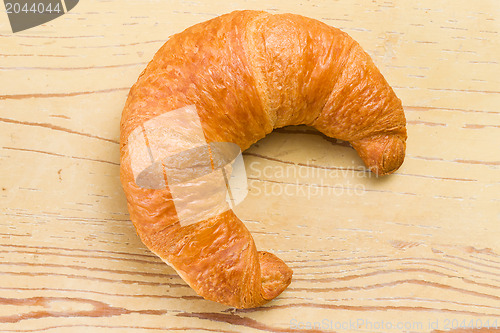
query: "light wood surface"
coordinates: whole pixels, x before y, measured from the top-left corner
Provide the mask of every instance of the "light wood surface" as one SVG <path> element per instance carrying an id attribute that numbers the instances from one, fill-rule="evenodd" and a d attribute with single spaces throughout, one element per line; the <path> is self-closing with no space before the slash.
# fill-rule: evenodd
<path id="1" fill-rule="evenodd" d="M 418 332 L 447 331 L 500 332 L 500 329 L 478 329 L 487 324 L 500 326 L 500 64 L 500 2 L 493 0 L 464 1 L 452 0 L 387 1 L 372 0 L 305 1 L 110 1 L 82 0 L 71 12 L 44 25 L 12 35 L 5 12 L 0 12 L 0 332 L 279 332 Z M 251 193 L 236 210 L 253 234 L 258 248 L 276 253 L 294 269 L 293 283 L 282 295 L 261 309 L 235 310 L 200 298 L 166 265 L 142 245 L 131 224 L 119 180 L 119 120 L 128 90 L 154 53 L 170 35 L 196 23 L 236 9 L 260 9 L 275 13 L 290 12 L 309 16 L 345 30 L 367 50 L 404 103 L 408 122 L 407 160 L 396 174 L 378 180 L 363 170 L 363 164 L 349 145 L 323 136 L 307 127 L 286 128 L 276 131 L 249 149 L 244 155 Z"/>

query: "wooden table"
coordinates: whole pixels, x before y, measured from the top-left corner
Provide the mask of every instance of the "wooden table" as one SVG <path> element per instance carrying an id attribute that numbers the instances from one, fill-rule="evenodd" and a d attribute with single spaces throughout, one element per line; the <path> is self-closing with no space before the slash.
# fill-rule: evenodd
<path id="1" fill-rule="evenodd" d="M 442 332 L 500 332 L 499 329 L 478 329 L 486 325 L 500 325 L 500 65 L 500 3 L 495 0 L 462 1 L 442 0 L 396 1 L 367 0 L 309 1 L 112 1 L 82 0 L 70 13 L 40 26 L 13 35 L 4 11 L 0 15 L 0 332 L 186 332 Z M 274 132 L 244 154 L 251 194 L 236 210 L 252 232 L 258 248 L 276 253 L 294 269 L 294 281 L 280 297 L 260 309 L 236 310 L 202 299 L 141 243 L 130 221 L 119 179 L 119 121 L 128 90 L 159 46 L 172 34 L 192 25 L 234 9 L 263 9 L 273 13 L 293 12 L 315 18 L 345 30 L 367 50 L 402 100 L 406 111 L 409 135 L 406 160 L 398 173 L 378 180 L 365 171 L 353 148 L 303 127 L 287 128 Z"/>

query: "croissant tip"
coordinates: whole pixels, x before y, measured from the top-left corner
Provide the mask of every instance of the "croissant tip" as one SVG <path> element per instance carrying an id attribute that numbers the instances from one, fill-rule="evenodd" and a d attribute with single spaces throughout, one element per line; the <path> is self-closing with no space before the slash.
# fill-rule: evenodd
<path id="1" fill-rule="evenodd" d="M 385 135 L 380 135 L 363 139 L 357 142 L 352 143 L 353 147 L 357 150 L 360 156 L 369 169 L 378 176 L 384 176 L 395 172 L 403 164 L 406 147 L 406 137 L 398 134 L 389 134 Z"/>
<path id="2" fill-rule="evenodd" d="M 293 272 L 283 261 L 272 253 L 261 251 L 259 254 L 259 259 L 261 270 L 263 299 L 270 300 L 276 297 L 284 291 L 288 286 L 291 283 Z"/>

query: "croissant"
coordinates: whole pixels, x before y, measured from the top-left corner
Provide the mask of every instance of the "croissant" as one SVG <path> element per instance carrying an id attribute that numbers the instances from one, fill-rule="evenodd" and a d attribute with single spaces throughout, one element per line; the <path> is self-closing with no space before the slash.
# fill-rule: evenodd
<path id="1" fill-rule="evenodd" d="M 406 143 L 406 122 L 402 104 L 368 55 L 352 38 L 340 30 L 313 19 L 291 14 L 272 15 L 262 11 L 236 11 L 193 26 L 173 36 L 162 46 L 131 88 L 122 115 L 120 127 L 121 182 L 126 195 L 130 217 L 141 239 L 147 247 L 175 270 L 185 282 L 204 298 L 237 308 L 259 307 L 277 296 L 291 283 L 292 271 L 278 256 L 257 250 L 251 234 L 229 206 L 220 203 L 223 195 L 217 190 L 207 193 L 206 186 L 218 187 L 222 172 L 216 177 L 209 173 L 215 169 L 230 172 L 224 165 L 234 160 L 234 147 L 243 151 L 276 128 L 302 124 L 311 126 L 328 136 L 350 142 L 368 168 L 378 176 L 394 172 L 403 163 Z M 186 222 L 199 206 L 210 210 Z M 190 179 L 205 179 L 197 184 L 182 187 L 183 182 Z M 229 143 L 218 151 L 215 143 Z M 176 195 L 171 190 L 177 185 Z"/>

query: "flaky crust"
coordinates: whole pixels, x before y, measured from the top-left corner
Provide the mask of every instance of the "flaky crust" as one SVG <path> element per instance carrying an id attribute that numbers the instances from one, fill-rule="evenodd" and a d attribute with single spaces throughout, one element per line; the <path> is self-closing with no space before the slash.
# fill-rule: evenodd
<path id="1" fill-rule="evenodd" d="M 369 57 L 353 39 L 343 32 L 313 19 L 291 14 L 274 15 L 255 11 L 237 11 L 193 26 L 171 37 L 160 49 L 131 89 L 121 117 L 121 180 L 127 199 L 130 216 L 143 242 L 164 261 L 173 267 L 190 286 L 204 298 L 239 308 L 257 307 L 279 295 L 291 283 L 292 271 L 282 260 L 270 253 L 257 251 L 251 234 L 231 210 L 197 223 L 181 227 L 169 189 L 148 189 L 137 186 L 133 175 L 127 140 L 134 129 L 160 114 L 195 104 L 207 142 L 232 142 L 244 150 L 276 128 L 288 125 L 302 124 L 311 125 L 326 135 L 350 142 L 370 169 L 381 176 L 395 171 L 404 160 L 406 135 L 404 112 L 401 103 Z"/>

